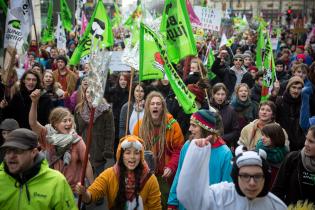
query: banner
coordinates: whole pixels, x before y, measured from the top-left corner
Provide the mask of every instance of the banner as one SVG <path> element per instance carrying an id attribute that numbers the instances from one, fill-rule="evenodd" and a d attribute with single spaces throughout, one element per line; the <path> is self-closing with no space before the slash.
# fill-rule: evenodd
<path id="1" fill-rule="evenodd" d="M 274 81 L 276 80 L 275 63 L 274 61 L 272 47 L 269 36 L 267 36 L 267 40 L 265 50 L 264 62 L 263 64 L 264 70 L 263 83 L 261 97 L 261 102 L 266 101 L 267 101 L 271 93 L 271 91 L 273 87 Z"/>
<path id="2" fill-rule="evenodd" d="M 58 22 L 56 30 L 57 47 L 58 49 L 62 49 L 66 50 L 66 38 L 65 31 L 61 22 L 60 16 L 58 13 Z"/>
<path id="3" fill-rule="evenodd" d="M 163 59 L 162 59 L 158 48 L 154 40 L 150 34 L 146 33 L 145 27 L 147 27 L 145 25 L 141 23 L 140 26 L 140 52 L 139 73 L 140 81 L 152 79 L 162 79 L 164 76 L 164 69 L 163 67 L 164 63 Z"/>
<path id="4" fill-rule="evenodd" d="M 67 0 L 60 0 L 60 14 L 62 22 L 62 24 L 66 31 L 70 32 L 72 29 L 72 14 L 70 8 L 68 7 Z"/>
<path id="5" fill-rule="evenodd" d="M 186 6 L 185 0 L 166 0 L 164 8 L 163 13 L 160 30 L 166 45 L 168 57 L 172 63 L 178 63 L 182 59 L 189 55 L 195 56 L 197 53 L 196 45 L 191 26 Z"/>
<path id="6" fill-rule="evenodd" d="M 49 2 L 48 12 L 47 14 L 46 27 L 43 29 L 41 41 L 44 43 L 51 42 L 49 41 L 54 41 L 53 24 L 53 16 L 52 18 L 53 12 L 53 1 L 51 0 Z"/>
<path id="7" fill-rule="evenodd" d="M 197 106 L 195 102 L 195 95 L 190 92 L 184 83 L 181 78 L 177 73 L 169 59 L 165 46 L 166 46 L 163 40 L 153 31 L 144 25 L 143 30 L 144 30 L 144 34 L 147 34 L 151 36 L 160 52 L 161 58 L 164 62 L 164 67 L 165 73 L 176 96 L 178 102 L 182 107 L 185 113 L 187 114 L 191 114 L 197 111 L 198 110 Z"/>
<path id="8" fill-rule="evenodd" d="M 11 9 L 8 9 L 7 14 L 6 23 L 6 27 L 4 41 L 4 48 L 6 48 L 10 47 L 18 49 L 18 51 L 22 49 L 23 43 L 23 35 L 21 29 L 21 20 L 17 18 L 13 15 L 11 13 Z"/>
<path id="9" fill-rule="evenodd" d="M 11 10 L 11 14 L 15 17 L 20 20 L 21 24 L 21 31 L 23 35 L 24 42 L 28 42 L 27 38 L 31 30 L 32 25 L 34 24 L 33 11 L 32 5 L 32 1 L 26 0 L 19 0 L 17 1 L 12 1 Z"/>
<path id="10" fill-rule="evenodd" d="M 114 38 L 110 21 L 107 15 L 107 12 L 101 0 L 99 0 L 94 10 L 93 14 L 85 31 L 82 37 L 79 42 L 79 44 L 76 48 L 70 60 L 70 65 L 74 65 L 78 64 L 81 59 L 81 63 L 85 63 L 89 61 L 91 46 L 92 42 L 96 42 L 100 40 L 99 44 L 99 48 L 109 47 L 114 45 Z"/>
<path id="11" fill-rule="evenodd" d="M 205 7 L 198 6 L 194 6 L 194 9 L 195 13 L 198 17 L 201 23 L 201 25 L 197 27 L 202 27 L 202 28 L 211 30 L 216 31 L 220 31 L 221 21 L 222 17 L 222 13 L 220 9 Z"/>

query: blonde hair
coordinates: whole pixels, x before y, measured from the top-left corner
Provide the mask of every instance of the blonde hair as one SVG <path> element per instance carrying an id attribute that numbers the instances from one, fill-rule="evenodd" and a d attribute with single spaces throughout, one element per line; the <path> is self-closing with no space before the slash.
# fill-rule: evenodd
<path id="1" fill-rule="evenodd" d="M 206 78 L 207 76 L 207 71 L 204 66 L 200 58 L 196 57 L 191 59 L 191 63 L 196 63 L 198 65 L 198 69 L 201 75 Z"/>
<path id="2" fill-rule="evenodd" d="M 144 140 L 145 144 L 145 150 L 151 150 L 154 146 L 156 141 L 159 147 L 159 151 L 157 155 L 157 156 L 160 160 L 162 156 L 163 155 L 165 146 L 167 146 L 166 141 L 167 118 L 167 113 L 168 113 L 165 100 L 161 93 L 156 91 L 151 91 L 147 97 L 145 104 L 144 114 L 142 122 L 139 133 L 141 138 Z M 150 105 L 151 101 L 154 97 L 158 97 L 161 99 L 162 105 L 162 114 L 161 112 L 162 117 L 160 127 L 159 134 L 157 137 L 158 139 L 156 140 L 154 135 L 154 131 L 155 127 L 153 123 L 152 117 L 150 111 Z"/>
<path id="3" fill-rule="evenodd" d="M 51 125 L 55 128 L 56 124 L 60 123 L 65 117 L 70 116 L 71 116 L 71 117 L 73 124 L 73 128 L 75 127 L 73 115 L 71 113 L 67 108 L 61 107 L 56 107 L 58 108 L 54 108 L 51 112 L 49 116 L 49 121 Z"/>
<path id="4" fill-rule="evenodd" d="M 237 99 L 238 97 L 238 92 L 241 87 L 245 87 L 247 89 L 248 93 L 248 100 L 250 98 L 251 94 L 251 90 L 247 84 L 245 83 L 241 83 L 237 85 L 236 85 L 235 89 L 234 93 L 235 92 Z"/>

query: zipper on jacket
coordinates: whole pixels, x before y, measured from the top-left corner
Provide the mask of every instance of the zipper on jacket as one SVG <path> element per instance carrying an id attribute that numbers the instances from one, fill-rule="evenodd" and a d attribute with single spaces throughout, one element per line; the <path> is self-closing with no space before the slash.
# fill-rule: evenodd
<path id="1" fill-rule="evenodd" d="M 18 210 L 20 210 L 21 196 L 22 198 L 23 186 L 21 185 L 19 186 L 20 190 L 19 188 L 19 193 L 18 206 Z"/>

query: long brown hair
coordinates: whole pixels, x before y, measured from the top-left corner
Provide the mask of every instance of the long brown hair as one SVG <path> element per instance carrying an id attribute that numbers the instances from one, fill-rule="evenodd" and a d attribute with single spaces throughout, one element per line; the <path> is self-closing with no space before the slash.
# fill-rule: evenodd
<path id="1" fill-rule="evenodd" d="M 156 126 L 154 126 L 152 118 L 150 111 L 150 105 L 152 98 L 157 97 L 161 98 L 162 104 L 162 111 L 161 115 L 162 115 L 161 123 L 159 127 L 160 128 L 158 137 L 156 138 L 160 138 L 155 142 L 158 142 L 159 148 L 159 152 L 156 156 L 160 159 L 164 153 L 164 149 L 166 145 L 166 140 L 167 118 L 167 113 L 168 113 L 165 100 L 161 93 L 156 91 L 151 91 L 148 95 L 146 99 L 143 119 L 142 122 L 139 133 L 141 138 L 144 140 L 145 144 L 145 149 L 147 150 L 151 150 L 151 149 L 154 145 L 154 130 Z"/>

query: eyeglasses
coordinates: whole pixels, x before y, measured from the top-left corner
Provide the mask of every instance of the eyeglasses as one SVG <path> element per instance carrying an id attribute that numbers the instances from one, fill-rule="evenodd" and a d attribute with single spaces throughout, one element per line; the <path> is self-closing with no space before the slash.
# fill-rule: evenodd
<path id="1" fill-rule="evenodd" d="M 234 61 L 241 61 L 242 63 L 243 59 L 234 59 Z"/>
<path id="2" fill-rule="evenodd" d="M 262 181 L 264 179 L 264 175 L 262 174 L 248 175 L 250 174 L 239 174 L 240 179 L 245 182 L 249 182 L 252 177 L 253 179 L 256 183 Z"/>

